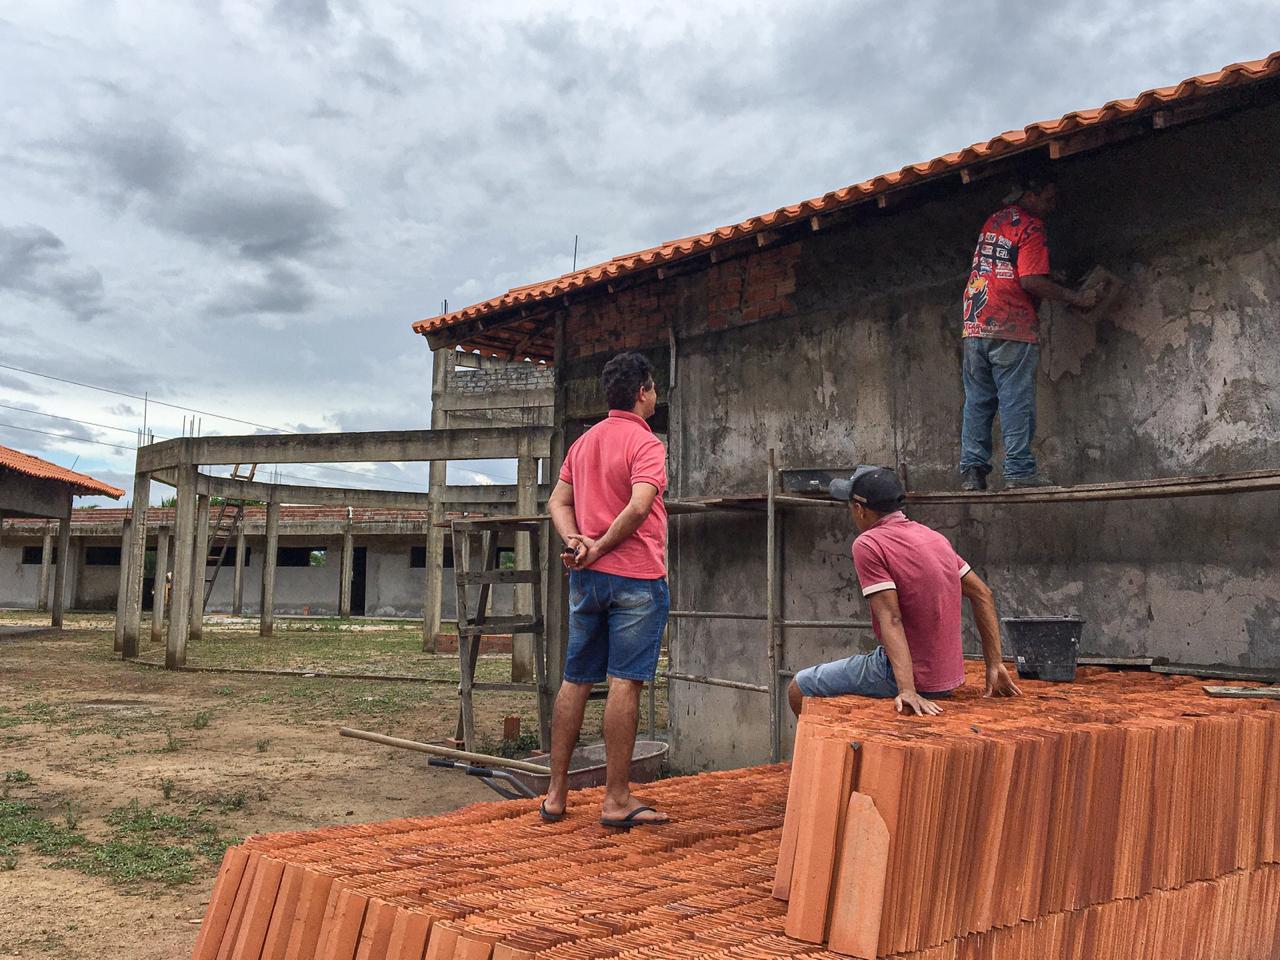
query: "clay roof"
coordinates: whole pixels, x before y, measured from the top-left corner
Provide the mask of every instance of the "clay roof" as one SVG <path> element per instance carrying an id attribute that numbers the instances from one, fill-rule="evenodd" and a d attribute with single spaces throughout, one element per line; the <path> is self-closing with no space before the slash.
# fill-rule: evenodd
<path id="1" fill-rule="evenodd" d="M 0 445 L 0 468 L 7 469 L 38 479 L 54 481 L 67 484 L 74 488 L 77 495 L 103 495 L 117 499 L 124 497 L 125 491 L 82 473 L 75 472 L 29 454 Z"/>
<path id="2" fill-rule="evenodd" d="M 500 315 L 686 258 L 707 252 L 716 247 L 822 214 L 828 214 L 887 193 L 1043 146 L 1088 129 L 1098 129 L 1173 105 L 1207 97 L 1220 91 L 1280 76 L 1280 50 L 1260 60 L 1232 64 L 1214 72 L 1189 78 L 1176 85 L 1149 90 L 1131 98 L 1111 101 L 1098 108 L 1070 112 L 1057 119 L 1039 122 L 956 151 L 734 224 L 631 253 L 551 279 L 513 288 L 506 293 L 462 309 L 423 319 L 411 326 L 422 335 L 444 333 L 449 328 L 490 316 L 507 328 L 521 320 L 518 316 L 502 322 Z M 532 320 L 504 333 L 461 330 L 455 343 L 465 348 L 491 353 L 519 353 L 538 359 L 549 359 L 550 336 Z"/>
<path id="3" fill-rule="evenodd" d="M 429 511 L 421 509 L 381 508 L 354 507 L 351 512 L 351 520 L 357 524 L 370 524 L 404 522 L 424 522 L 430 519 Z M 283 525 L 320 521 L 340 522 L 347 519 L 347 507 L 338 506 L 281 505 L 280 520 Z M 73 530 L 77 525 L 87 525 L 120 527 L 124 520 L 132 516 L 129 508 L 77 508 L 72 511 Z M 147 522 L 150 527 L 175 524 L 175 508 L 150 506 L 147 511 Z M 45 520 L 26 518 L 6 517 L 3 524 L 6 530 L 18 531 L 24 529 L 39 530 L 45 525 Z M 266 508 L 262 506 L 246 506 L 244 513 L 246 522 L 256 524 L 265 522 Z M 445 513 L 446 520 L 476 515 L 457 511 L 449 511 Z M 217 506 L 212 510 L 216 517 Z"/>

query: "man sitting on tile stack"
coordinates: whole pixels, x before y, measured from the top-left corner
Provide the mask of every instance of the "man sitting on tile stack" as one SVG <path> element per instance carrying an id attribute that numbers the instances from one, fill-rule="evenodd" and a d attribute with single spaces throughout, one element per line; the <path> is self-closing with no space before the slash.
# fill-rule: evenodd
<path id="1" fill-rule="evenodd" d="M 851 695 L 894 699 L 897 711 L 934 716 L 943 710 L 933 699 L 944 698 L 965 682 L 961 635 L 961 596 L 967 597 L 981 638 L 986 666 L 986 696 L 1015 696 L 1021 693 L 1002 662 L 998 622 L 992 591 L 939 533 L 907 518 L 901 509 L 906 494 L 894 470 L 860 465 L 848 479 L 833 480 L 828 491 L 833 498 L 848 501 L 851 515 L 859 533 L 853 541 L 852 556 L 863 595 L 870 601 L 875 635 L 882 645 L 871 652 L 806 668 L 795 675 L 788 692 L 791 707 L 798 717 L 804 697 Z"/>

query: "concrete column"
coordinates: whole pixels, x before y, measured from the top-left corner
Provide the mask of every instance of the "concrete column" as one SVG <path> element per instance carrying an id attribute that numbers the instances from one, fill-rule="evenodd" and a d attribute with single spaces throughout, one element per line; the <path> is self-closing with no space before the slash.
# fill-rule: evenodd
<path id="1" fill-rule="evenodd" d="M 45 612 L 49 606 L 49 595 L 50 579 L 53 550 L 53 537 L 51 528 L 46 524 L 42 545 L 40 578 L 39 583 L 39 591 L 37 601 L 37 612 Z"/>
<path id="2" fill-rule="evenodd" d="M 562 683 L 567 641 L 568 605 L 567 575 L 556 558 L 562 547 L 559 538 L 552 527 L 543 557 L 545 580 L 545 597 L 544 612 L 547 655 L 547 682 L 554 692 Z M 556 318 L 554 359 L 555 397 L 552 420 L 555 431 L 551 439 L 550 471 L 548 475 L 548 482 L 557 477 L 568 445 L 574 438 L 568 437 L 566 426 L 567 390 L 565 374 L 566 353 L 565 312 L 560 310 Z"/>
<path id="3" fill-rule="evenodd" d="M 273 608 L 278 546 L 278 529 L 280 505 L 273 501 L 268 504 L 266 523 L 266 542 L 262 566 L 262 590 L 260 620 L 260 636 L 271 637 L 273 628 Z"/>
<path id="4" fill-rule="evenodd" d="M 518 441 L 516 511 L 519 516 L 532 516 L 537 514 L 537 498 L 538 460 L 528 455 L 529 443 L 527 436 L 521 436 Z M 527 634 L 513 636 L 512 657 L 512 682 L 531 682 L 535 679 L 534 660 L 534 638 Z M 517 584 L 514 593 L 516 616 L 531 616 L 533 609 L 532 584 Z M 530 534 L 518 531 L 515 536 L 515 552 L 516 568 L 529 569 L 531 562 Z"/>
<path id="5" fill-rule="evenodd" d="M 423 618 L 423 651 L 435 651 L 435 636 L 440 632 L 443 579 L 444 530 L 441 525 L 445 514 L 443 500 L 447 479 L 447 461 L 431 461 L 429 469 L 430 520 L 425 547 L 425 580 Z M 446 426 L 447 414 L 440 408 L 455 361 L 453 348 L 444 348 L 433 352 L 433 367 L 431 429 L 442 429 Z"/>
<path id="6" fill-rule="evenodd" d="M 175 471 L 177 475 L 177 502 L 173 550 L 174 564 L 166 650 L 166 667 L 172 669 L 184 666 L 192 602 L 194 539 L 196 522 L 196 496 L 197 470 L 194 464 L 180 464 Z"/>
<path id="7" fill-rule="evenodd" d="M 122 567 L 126 566 L 124 556 L 127 550 L 128 556 L 122 638 L 122 658 L 129 659 L 137 656 L 140 633 L 143 601 L 143 584 L 145 577 L 145 557 L 147 537 L 146 515 L 150 494 L 150 474 L 137 472 L 134 479 L 131 524 L 132 537 L 126 539 L 126 549 L 122 550 Z"/>
<path id="8" fill-rule="evenodd" d="M 197 501 L 193 549 L 191 610 L 191 620 L 189 630 L 189 640 L 199 640 L 202 635 L 205 601 L 206 579 L 208 575 L 208 550 L 210 505 L 208 496 L 199 495 Z"/>
<path id="9" fill-rule="evenodd" d="M 348 619 L 351 615 L 353 566 L 353 537 L 350 527 L 349 519 L 343 533 L 340 572 L 339 617 Z"/>
<path id="10" fill-rule="evenodd" d="M 54 578 L 54 592 L 51 625 L 60 629 L 64 623 L 67 595 L 67 581 L 71 560 L 70 536 L 71 524 L 70 514 L 71 506 L 69 495 L 66 516 L 59 520 L 58 546 L 57 550 L 58 556 Z"/>
<path id="11" fill-rule="evenodd" d="M 233 578 L 233 615 L 242 616 L 243 604 L 244 577 L 246 561 L 246 547 L 243 516 L 237 525 L 236 538 L 236 561 Z"/>
<path id="12" fill-rule="evenodd" d="M 169 558 L 170 527 L 161 525 L 157 532 L 157 539 L 151 634 L 153 646 L 162 643 L 165 611 L 166 576 Z"/>
<path id="13" fill-rule="evenodd" d="M 122 522 L 121 547 L 116 612 L 114 628 L 114 649 L 116 653 L 122 653 L 124 648 L 124 633 L 129 577 L 129 566 L 132 525 L 131 519 L 125 518 Z"/>

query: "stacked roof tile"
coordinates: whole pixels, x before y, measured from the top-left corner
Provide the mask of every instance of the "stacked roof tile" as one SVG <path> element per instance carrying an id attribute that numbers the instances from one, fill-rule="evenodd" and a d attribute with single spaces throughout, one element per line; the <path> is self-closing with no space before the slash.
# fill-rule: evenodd
<path id="1" fill-rule="evenodd" d="M 1134 902 L 1193 884 L 1246 873 L 1280 861 L 1280 709 L 1265 701 L 1214 701 L 1188 681 L 1096 671 L 1069 688 L 1032 684 L 1028 696 L 1009 701 L 980 699 L 973 683 L 937 719 L 904 723 L 870 701 L 853 698 L 809 701 L 799 726 L 776 893 L 789 899 L 786 933 L 857 957 L 917 952 L 1001 928 L 1008 929 L 1118 901 Z"/>
<path id="2" fill-rule="evenodd" d="M 70 485 L 76 495 L 90 495 L 99 494 L 118 499 L 124 495 L 125 491 L 87 475 L 73 471 L 29 454 L 4 446 L 0 445 L 0 469 L 8 469 L 32 478 L 59 482 Z"/>
<path id="3" fill-rule="evenodd" d="M 195 949 L 195 960 L 594 960 L 598 958 L 804 958 L 832 960 L 860 944 L 835 940 L 840 924 L 865 932 L 868 913 L 876 916 L 874 955 L 930 960 L 1017 960 L 1052 956 L 1093 960 L 1276 960 L 1280 955 L 1280 833 L 1280 710 L 1263 701 L 1210 701 L 1193 682 L 1149 675 L 1092 673 L 1070 688 L 1028 681 L 1021 701 L 982 701 L 974 692 L 954 698 L 942 719 L 897 718 L 884 701 L 812 701 L 806 708 L 792 777 L 781 764 L 646 784 L 643 795 L 674 817 L 667 826 L 613 832 L 596 823 L 601 790 L 576 793 L 569 817 L 556 825 L 540 822 L 534 800 L 480 804 L 441 816 L 255 837 L 227 852 Z"/>
<path id="4" fill-rule="evenodd" d="M 1212 73 L 1191 77 L 1176 85 L 1148 90 L 1132 98 L 1111 101 L 1101 107 L 1068 113 L 1057 119 L 1035 123 L 959 150 L 719 229 L 669 242 L 547 280 L 513 288 L 506 293 L 459 310 L 420 320 L 412 325 L 415 333 L 435 334 L 466 322 L 533 307 L 547 301 L 706 252 L 716 247 L 814 216 L 830 213 L 929 180 L 1033 149 L 1085 130 L 1098 129 L 1189 101 L 1200 101 L 1228 89 L 1280 76 L 1280 50 L 1260 60 L 1232 64 Z M 508 344 L 478 335 L 458 341 L 465 349 L 506 352 Z M 523 348 L 528 355 L 550 360 L 529 344 L 537 330 L 531 326 Z"/>

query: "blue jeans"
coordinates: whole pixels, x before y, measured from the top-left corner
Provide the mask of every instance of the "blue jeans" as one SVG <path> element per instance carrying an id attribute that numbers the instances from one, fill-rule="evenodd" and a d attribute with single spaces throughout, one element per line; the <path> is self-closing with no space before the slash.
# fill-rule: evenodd
<path id="1" fill-rule="evenodd" d="M 564 681 L 581 684 L 600 683 L 607 676 L 642 682 L 652 681 L 655 675 L 663 634 L 668 620 L 669 594 L 665 579 L 646 580 L 587 570 L 571 570 L 569 576 L 569 635 L 564 672 Z"/>
<path id="2" fill-rule="evenodd" d="M 794 680 L 805 697 L 826 697 L 850 695 L 887 699 L 896 697 L 899 691 L 887 653 L 881 645 L 871 652 L 806 668 L 796 673 Z M 917 691 L 923 696 L 944 698 L 950 696 L 950 691 L 927 692 Z"/>
<path id="3" fill-rule="evenodd" d="M 1007 480 L 1027 478 L 1036 475 L 1036 462 L 1031 450 L 1036 428 L 1036 377 L 1039 351 L 1038 344 L 989 338 L 967 337 L 962 340 L 965 401 L 963 410 L 961 472 L 974 469 L 984 476 L 991 470 L 993 420 L 998 410 L 1005 451 L 1004 476 Z"/>

